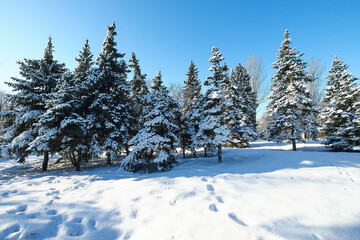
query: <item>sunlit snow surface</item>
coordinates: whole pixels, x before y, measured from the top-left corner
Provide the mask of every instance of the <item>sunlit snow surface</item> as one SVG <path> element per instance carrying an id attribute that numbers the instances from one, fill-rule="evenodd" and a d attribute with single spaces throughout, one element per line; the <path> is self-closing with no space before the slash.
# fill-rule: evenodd
<path id="1" fill-rule="evenodd" d="M 118 161 L 111 167 L 83 166 L 83 172 L 76 173 L 71 166 L 53 165 L 56 157 L 52 159 L 49 172 L 43 174 L 40 170 L 41 159 L 32 156 L 25 165 L 16 164 L 14 160 L 0 160 L 0 239 L 157 239 L 257 239 L 360 239 L 360 153 L 337 153 L 329 152 L 319 143 L 298 144 L 298 152 L 291 151 L 291 145 L 262 142 L 257 142 L 252 144 L 250 149 L 223 149 L 223 164 L 217 164 L 217 157 L 177 159 L 181 162 L 169 172 L 147 174 L 126 172 L 118 167 Z"/>

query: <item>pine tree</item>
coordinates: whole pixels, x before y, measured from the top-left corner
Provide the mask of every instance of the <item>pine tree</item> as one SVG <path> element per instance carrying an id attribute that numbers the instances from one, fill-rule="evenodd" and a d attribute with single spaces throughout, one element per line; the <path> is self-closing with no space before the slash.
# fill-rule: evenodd
<path id="1" fill-rule="evenodd" d="M 131 125 L 131 131 L 130 138 L 136 135 L 140 129 L 143 123 L 140 121 L 142 116 L 144 112 L 144 108 L 146 103 L 146 97 L 149 92 L 145 79 L 146 79 L 146 74 L 142 74 L 138 59 L 136 57 L 135 53 L 133 52 L 131 57 L 129 67 L 133 69 L 134 73 L 133 78 L 130 82 L 131 90 L 131 99 L 132 105 L 134 109 L 133 114 L 133 121 Z"/>
<path id="2" fill-rule="evenodd" d="M 77 107 L 77 114 L 87 123 L 95 123 L 91 120 L 93 116 L 90 110 L 90 105 L 94 100 L 96 94 L 94 93 L 96 89 L 95 75 L 93 67 L 94 63 L 93 58 L 88 40 L 86 40 L 83 49 L 79 53 L 79 57 L 74 59 L 78 62 L 78 66 L 74 70 L 74 84 L 73 89 L 75 98 L 78 102 Z M 92 137 L 96 134 L 96 130 L 94 124 L 88 124 L 86 127 L 86 133 L 83 137 L 83 145 L 87 146 L 86 150 L 82 151 L 82 155 L 80 158 L 87 162 L 91 156 L 94 156 L 101 153 L 100 149 L 100 144 Z"/>
<path id="3" fill-rule="evenodd" d="M 246 101 L 244 97 L 243 98 L 244 89 L 242 89 L 243 85 L 244 79 L 248 77 L 248 73 L 244 72 L 244 68 L 239 64 L 235 69 L 235 72 L 232 68 L 230 74 L 229 83 L 225 95 L 226 100 L 227 98 L 226 111 L 226 116 L 225 121 L 226 121 L 231 132 L 231 138 L 229 142 L 229 146 L 236 147 L 240 147 L 240 148 L 249 146 L 249 141 L 252 141 L 256 139 L 256 134 L 253 123 L 251 117 L 253 113 L 253 105 L 250 105 L 249 101 Z"/>
<path id="4" fill-rule="evenodd" d="M 130 91 L 130 87 L 126 81 L 127 73 L 128 72 L 126 63 L 123 59 L 125 54 L 117 52 L 116 45 L 114 38 L 117 34 L 115 30 L 115 23 L 113 23 L 111 27 L 107 26 L 107 34 L 103 43 L 102 49 L 96 60 L 97 70 L 95 74 L 96 78 L 96 84 L 95 97 L 90 106 L 92 117 L 92 121 L 91 125 L 95 127 L 95 132 L 94 136 L 106 152 L 107 158 L 107 164 L 111 166 L 111 157 L 122 149 L 127 149 L 128 147 L 130 124 L 132 115 L 129 97 Z"/>
<path id="5" fill-rule="evenodd" d="M 347 72 L 348 66 L 345 64 L 335 56 L 332 66 L 327 77 L 327 83 L 326 93 L 323 99 L 323 101 L 326 105 L 322 112 L 322 117 L 323 127 L 321 132 L 326 139 L 326 143 L 325 144 L 333 150 L 338 151 L 347 151 L 352 150 L 355 146 L 359 146 L 360 144 L 359 110 L 360 92 L 359 87 L 356 87 L 356 79 L 352 74 Z"/>
<path id="6" fill-rule="evenodd" d="M 15 110 L 13 113 L 15 117 L 15 124 L 9 130 L 11 136 L 9 140 L 11 141 L 10 147 L 12 152 L 18 157 L 19 162 L 24 162 L 26 156 L 35 151 L 39 154 L 44 154 L 44 159 L 42 168 L 45 172 L 47 169 L 50 149 L 43 149 L 42 151 L 38 151 L 30 147 L 31 142 L 38 136 L 38 124 L 40 116 L 46 112 L 46 102 L 50 97 L 52 92 L 57 91 L 57 84 L 61 79 L 62 75 L 66 70 L 64 65 L 53 59 L 53 49 L 52 38 L 50 37 L 44 52 L 44 57 L 40 60 L 25 59 L 22 61 L 18 62 L 20 66 L 20 75 L 25 79 L 13 78 L 12 77 L 13 83 L 8 83 L 16 93 L 12 96 L 15 104 Z"/>
<path id="7" fill-rule="evenodd" d="M 226 88 L 228 79 L 224 70 L 227 66 L 221 66 L 221 62 L 224 58 L 217 48 L 213 46 L 212 50 L 213 56 L 208 60 L 213 64 L 208 70 L 213 72 L 213 76 L 206 77 L 205 86 L 211 86 L 206 92 L 203 99 L 203 117 L 199 126 L 199 130 L 194 138 L 193 143 L 194 141 L 196 147 L 203 147 L 205 151 L 217 148 L 218 150 L 218 162 L 221 163 L 222 159 L 221 151 L 222 147 L 230 138 L 230 132 L 224 120 L 225 116 L 224 114 L 226 107 L 224 94 L 222 89 Z"/>
<path id="8" fill-rule="evenodd" d="M 251 81 L 250 83 L 251 78 L 246 69 L 240 63 L 235 67 L 234 76 L 235 78 L 239 88 L 240 94 L 243 98 L 244 102 L 242 110 L 246 117 L 245 121 L 247 126 L 251 129 L 249 130 L 252 131 L 251 136 L 249 140 L 252 141 L 256 140 L 256 105 L 257 107 L 256 99 L 256 95 L 253 91 L 251 85 Z"/>
<path id="9" fill-rule="evenodd" d="M 183 157 L 185 157 L 185 150 L 188 146 L 193 153 L 194 156 L 197 156 L 195 149 L 193 145 L 192 139 L 196 134 L 199 128 L 200 117 L 201 107 L 200 101 L 202 97 L 201 88 L 201 82 L 198 76 L 198 70 L 192 60 L 187 73 L 187 78 L 184 82 L 184 86 L 182 91 L 183 101 L 183 114 L 182 125 L 181 129 L 182 135 L 181 139 L 183 151 Z"/>
<path id="10" fill-rule="evenodd" d="M 86 142 L 86 121 L 78 114 L 81 106 L 81 101 L 76 96 L 74 76 L 70 72 L 63 74 L 63 75 L 58 87 L 58 91 L 51 93 L 51 97 L 46 101 L 47 111 L 41 115 L 38 123 L 36 124 L 39 126 L 37 138 L 30 144 L 33 149 L 40 152 L 47 151 L 53 154 L 60 152 L 66 153 L 75 167 L 77 171 L 80 171 L 80 164 L 83 158 L 84 154 L 88 149 Z"/>
<path id="11" fill-rule="evenodd" d="M 160 171 L 169 170 L 176 162 L 174 153 L 175 147 L 179 146 L 179 140 L 177 136 L 178 126 L 174 122 L 175 115 L 173 110 L 177 109 L 171 109 L 172 104 L 168 102 L 175 102 L 169 95 L 167 88 L 163 85 L 161 73 L 159 73 L 153 80 L 152 87 L 151 85 L 152 92 L 148 93 L 147 97 L 146 114 L 142 116 L 144 124 L 136 136 L 133 137 L 131 141 L 134 145 L 133 151 L 122 161 L 122 167 L 130 171 L 134 170 L 133 162 L 144 160 L 145 171 L 150 172 L 150 163 L 154 162 Z"/>
<path id="12" fill-rule="evenodd" d="M 270 138 L 275 141 L 281 141 L 285 139 L 291 140 L 293 146 L 293 150 L 296 151 L 296 140 L 300 140 L 303 141 L 302 134 L 305 133 L 314 127 L 316 123 L 311 121 L 309 117 L 310 115 L 315 113 L 316 111 L 314 104 L 307 89 L 307 83 L 313 79 L 306 74 L 306 63 L 300 58 L 304 55 L 296 51 L 296 49 L 290 47 L 291 41 L 288 30 L 285 30 L 284 39 L 277 55 L 278 59 L 272 66 L 277 70 L 276 74 L 273 78 L 274 80 L 271 86 L 272 95 L 270 97 L 271 100 L 268 106 L 268 112 L 273 120 L 270 126 L 269 132 Z"/>

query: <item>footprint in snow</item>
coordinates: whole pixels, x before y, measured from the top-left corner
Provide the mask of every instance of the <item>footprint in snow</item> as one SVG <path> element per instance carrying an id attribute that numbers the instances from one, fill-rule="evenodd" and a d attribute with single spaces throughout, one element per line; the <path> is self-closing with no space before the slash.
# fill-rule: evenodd
<path id="1" fill-rule="evenodd" d="M 131 218 L 135 219 L 136 218 L 137 218 L 138 213 L 138 209 L 134 209 L 136 210 L 132 210 L 131 214 Z"/>
<path id="2" fill-rule="evenodd" d="M 88 227 L 88 228 L 92 230 L 96 230 L 95 225 L 96 225 L 96 221 L 93 219 L 89 219 L 89 221 L 88 219 L 86 223 Z"/>
<path id="3" fill-rule="evenodd" d="M 47 215 L 51 215 L 52 216 L 57 214 L 57 211 L 55 210 L 48 210 L 47 213 Z"/>
<path id="4" fill-rule="evenodd" d="M 238 224 L 245 227 L 248 227 L 248 225 L 242 221 L 233 213 L 229 213 L 228 215 L 230 219 L 237 223 Z"/>
<path id="5" fill-rule="evenodd" d="M 20 230 L 20 225 L 16 224 L 15 224 L 13 225 L 12 225 L 8 227 L 0 232 L 0 239 L 15 239 L 14 236 L 15 238 L 14 234 L 19 232 Z"/>
<path id="6" fill-rule="evenodd" d="M 215 191 L 213 186 L 210 184 L 207 185 L 207 190 L 212 192 Z"/>
<path id="7" fill-rule="evenodd" d="M 18 190 L 13 190 L 11 191 L 7 191 L 1 194 L 2 197 L 9 197 L 7 196 L 12 195 L 18 193 Z"/>
<path id="8" fill-rule="evenodd" d="M 21 212 L 25 212 L 27 209 L 27 205 L 23 205 L 19 206 L 16 208 L 7 212 L 9 214 L 15 214 Z"/>
<path id="9" fill-rule="evenodd" d="M 210 210 L 216 212 L 218 212 L 218 210 L 215 203 L 211 204 L 210 203 L 209 208 Z"/>
<path id="10" fill-rule="evenodd" d="M 126 240 L 130 239 L 133 233 L 133 232 L 134 231 L 130 230 L 126 232 L 123 238 L 125 240 Z"/>
<path id="11" fill-rule="evenodd" d="M 216 197 L 216 198 L 219 203 L 224 203 L 223 199 L 219 196 Z"/>
<path id="12" fill-rule="evenodd" d="M 209 182 L 208 181 L 204 176 L 202 179 L 201 177 L 201 181 L 205 182 Z"/>

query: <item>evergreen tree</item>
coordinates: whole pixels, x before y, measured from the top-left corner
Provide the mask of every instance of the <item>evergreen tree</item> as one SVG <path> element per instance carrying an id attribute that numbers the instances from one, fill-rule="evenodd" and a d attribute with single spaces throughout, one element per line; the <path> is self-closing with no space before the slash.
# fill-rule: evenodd
<path id="1" fill-rule="evenodd" d="M 50 37 L 44 52 L 44 57 L 40 60 L 25 59 L 22 61 L 18 62 L 20 66 L 20 75 L 25 79 L 13 78 L 11 79 L 15 82 L 7 84 L 12 87 L 14 92 L 13 99 L 15 105 L 15 109 L 12 113 L 15 118 L 15 124 L 8 129 L 9 133 L 10 149 L 18 158 L 19 162 L 25 162 L 25 157 L 35 150 L 39 154 L 44 154 L 44 159 L 42 168 L 45 172 L 47 169 L 50 149 L 43 149 L 42 151 L 38 151 L 30 147 L 30 143 L 38 136 L 38 124 L 40 116 L 46 112 L 46 102 L 50 97 L 52 92 L 58 91 L 57 84 L 61 79 L 62 75 L 66 70 L 64 65 L 53 59 L 53 49 L 52 38 Z"/>
<path id="2" fill-rule="evenodd" d="M 80 158 L 87 162 L 90 157 L 101 153 L 101 148 L 99 142 L 92 136 L 96 135 L 95 123 L 96 122 L 92 121 L 93 116 L 90 110 L 90 104 L 94 101 L 96 88 L 96 79 L 93 67 L 94 63 L 93 58 L 88 40 L 86 40 L 83 49 L 79 53 L 79 57 L 74 59 L 78 62 L 78 66 L 74 70 L 74 82 L 73 91 L 76 101 L 78 101 L 77 108 L 77 114 L 88 124 L 86 127 L 86 133 L 83 137 L 83 145 L 87 146 L 86 150 L 82 151 L 82 155 Z"/>
<path id="3" fill-rule="evenodd" d="M 81 106 L 81 102 L 76 96 L 74 77 L 70 72 L 63 74 L 62 80 L 58 87 L 58 91 L 51 93 L 51 97 L 46 101 L 47 111 L 40 116 L 40 120 L 37 124 L 39 127 L 38 131 L 39 135 L 37 137 L 31 144 L 32 149 L 39 152 L 47 151 L 53 154 L 57 152 L 65 152 L 68 156 L 78 172 L 80 169 L 80 164 L 83 158 L 84 154 L 82 154 L 88 150 L 85 140 L 86 132 L 86 121 L 76 112 L 79 112 Z"/>
<path id="4" fill-rule="evenodd" d="M 326 93 L 323 99 L 323 101 L 326 105 L 322 113 L 322 118 L 323 124 L 322 133 L 326 140 L 325 144 L 335 151 L 345 151 L 352 150 L 355 146 L 359 146 L 360 144 L 359 110 L 360 92 L 359 87 L 356 87 L 356 79 L 352 74 L 347 72 L 348 65 L 344 64 L 336 55 L 329 73 L 331 74 L 327 78 L 327 82 Z"/>
<path id="5" fill-rule="evenodd" d="M 253 113 L 253 109 L 245 99 L 243 95 L 244 90 L 242 89 L 244 80 L 242 79 L 248 77 L 247 73 L 243 71 L 245 69 L 239 64 L 235 69 L 235 71 L 231 69 L 229 85 L 225 95 L 225 97 L 227 100 L 226 109 L 227 107 L 225 121 L 226 121 L 231 132 L 231 138 L 228 144 L 233 147 L 240 147 L 240 148 L 249 146 L 249 141 L 253 141 L 256 137 L 256 133 L 253 126 L 251 118 L 251 114 Z"/>
<path id="6" fill-rule="evenodd" d="M 149 92 L 145 79 L 146 79 L 146 74 L 142 74 L 138 59 L 136 57 L 135 53 L 133 52 L 131 57 L 129 67 L 133 69 L 134 73 L 133 78 L 130 82 L 131 90 L 131 99 L 132 105 L 134 109 L 133 114 L 133 121 L 131 125 L 131 132 L 130 136 L 132 137 L 136 135 L 140 129 L 143 123 L 140 121 L 142 116 L 144 112 L 144 108 L 146 103 L 146 97 Z"/>
<path id="7" fill-rule="evenodd" d="M 189 146 L 195 157 L 196 155 L 195 149 L 192 142 L 192 139 L 196 134 L 199 129 L 199 125 L 201 114 L 200 115 L 201 110 L 201 106 L 200 101 L 202 97 L 201 88 L 201 82 L 198 76 L 198 70 L 192 60 L 187 73 L 187 78 L 184 82 L 184 86 L 182 91 L 183 101 L 183 117 L 181 130 L 182 134 L 181 140 L 182 144 L 183 152 L 183 157 L 185 157 L 185 149 Z"/>
<path id="8" fill-rule="evenodd" d="M 256 107 L 257 105 L 256 100 L 256 96 L 255 92 L 253 92 L 251 85 L 251 78 L 246 69 L 239 63 L 235 68 L 234 74 L 234 78 L 231 80 L 235 80 L 236 81 L 232 82 L 234 85 L 238 86 L 240 93 L 244 100 L 242 111 L 246 116 L 245 121 L 246 125 L 251 129 L 248 130 L 252 132 L 251 135 L 249 131 L 249 140 L 251 141 L 256 140 Z"/>
<path id="9" fill-rule="evenodd" d="M 270 138 L 275 141 L 281 141 L 285 139 L 291 140 L 293 146 L 293 150 L 296 151 L 296 140 L 303 140 L 302 134 L 307 132 L 317 124 L 311 121 L 310 115 L 315 113 L 316 111 L 314 104 L 307 89 L 307 83 L 313 79 L 306 74 L 306 63 L 300 58 L 304 55 L 296 51 L 296 49 L 290 47 L 291 41 L 288 30 L 286 30 L 284 36 L 284 40 L 281 45 L 277 55 L 278 59 L 272 66 L 277 70 L 276 74 L 273 78 L 274 80 L 271 86 L 272 95 L 270 97 L 271 100 L 268 106 L 268 112 L 273 120 L 270 126 L 269 132 Z"/>
<path id="10" fill-rule="evenodd" d="M 206 77 L 205 86 L 211 86 L 206 92 L 203 99 L 203 118 L 202 118 L 199 126 L 199 130 L 195 136 L 193 141 L 196 147 L 203 147 L 205 151 L 217 148 L 218 150 L 218 162 L 221 163 L 222 159 L 221 151 L 222 147 L 230 138 L 230 132 L 224 120 L 225 116 L 224 113 L 226 109 L 225 103 L 225 99 L 223 91 L 226 88 L 228 79 L 224 70 L 226 66 L 221 66 L 221 62 L 224 58 L 217 48 L 213 46 L 212 50 L 213 56 L 208 60 L 213 64 L 208 70 L 213 72 L 213 76 Z"/>
<path id="11" fill-rule="evenodd" d="M 90 106 L 91 114 L 93 116 L 90 124 L 95 127 L 95 132 L 94 137 L 100 144 L 106 152 L 107 158 L 107 164 L 111 166 L 111 158 L 122 149 L 127 149 L 128 147 L 130 124 L 132 115 L 129 97 L 130 91 L 130 87 L 126 81 L 127 73 L 128 72 L 126 63 L 123 59 L 125 54 L 117 52 L 115 38 L 116 34 L 114 22 L 111 27 L 107 26 L 107 34 L 103 43 L 102 49 L 96 60 L 97 70 L 95 74 L 96 82 L 95 96 Z"/>
<path id="12" fill-rule="evenodd" d="M 151 87 L 152 92 L 148 93 L 147 100 L 146 114 L 142 116 L 144 124 L 136 136 L 133 137 L 131 141 L 134 145 L 133 151 L 122 161 L 122 167 L 130 171 L 134 170 L 133 165 L 134 162 L 144 160 L 145 162 L 145 170 L 150 173 L 150 163 L 154 162 L 160 171 L 169 170 L 176 162 L 174 153 L 175 147 L 179 146 L 179 140 L 177 136 L 178 126 L 174 122 L 176 109 L 170 109 L 175 101 L 169 95 L 167 88 L 163 84 L 160 71 L 159 74 L 153 79 L 153 83 Z"/>

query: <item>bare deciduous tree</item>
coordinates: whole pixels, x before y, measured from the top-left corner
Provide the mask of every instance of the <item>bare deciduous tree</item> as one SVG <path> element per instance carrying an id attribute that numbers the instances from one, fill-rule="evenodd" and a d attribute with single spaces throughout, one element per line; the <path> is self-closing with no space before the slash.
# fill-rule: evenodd
<path id="1" fill-rule="evenodd" d="M 268 82 L 266 81 L 267 76 L 265 72 L 265 66 L 264 66 L 262 58 L 253 56 L 250 56 L 245 62 L 245 66 L 249 75 L 250 75 L 252 88 L 256 95 L 257 103 L 257 107 L 267 99 L 265 98 L 269 95 L 270 91 Z"/>
<path id="2" fill-rule="evenodd" d="M 179 84 L 170 83 L 169 90 L 171 96 L 182 106 L 183 104 L 182 90 L 182 86 Z"/>
<path id="3" fill-rule="evenodd" d="M 323 64 L 321 60 L 317 58 L 316 59 L 312 58 L 310 58 L 308 62 L 308 70 L 309 74 L 313 79 L 313 81 L 309 83 L 310 98 L 318 104 L 323 96 L 323 92 L 324 82 L 323 74 L 325 70 L 325 64 Z"/>

